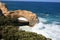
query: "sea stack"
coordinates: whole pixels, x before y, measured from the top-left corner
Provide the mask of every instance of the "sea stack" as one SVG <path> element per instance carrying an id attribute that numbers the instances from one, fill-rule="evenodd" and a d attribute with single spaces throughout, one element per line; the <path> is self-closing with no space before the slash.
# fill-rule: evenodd
<path id="1" fill-rule="evenodd" d="M 37 22 L 38 24 L 38 18 L 36 14 L 30 11 L 24 10 L 18 10 L 10 11 L 12 10 L 8 11 L 7 6 L 7 5 L 1 2 L 0 3 L 0 11 L 2 11 L 2 15 L 3 13 L 5 17 L 11 17 L 13 20 L 15 18 L 19 20 L 19 22 L 29 22 L 29 26 L 31 26 L 31 27 L 35 25 Z M 18 19 L 18 18 L 22 17 L 28 20 L 29 21 L 26 21 L 22 20 L 22 21 Z"/>

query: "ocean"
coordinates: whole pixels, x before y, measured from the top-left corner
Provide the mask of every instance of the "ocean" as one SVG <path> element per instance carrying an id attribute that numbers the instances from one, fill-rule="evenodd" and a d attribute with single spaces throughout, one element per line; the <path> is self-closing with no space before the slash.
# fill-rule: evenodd
<path id="1" fill-rule="evenodd" d="M 24 10 L 33 11 L 31 12 L 36 13 L 39 19 L 39 23 L 35 25 L 32 29 L 30 29 L 31 32 L 35 32 L 39 34 L 41 34 L 48 38 L 51 38 L 53 40 L 60 40 L 60 3 L 58 2 L 29 2 L 15 1 L 1 1 L 6 4 L 9 10 L 16 10 L 21 9 L 19 10 Z M 26 28 L 25 29 L 26 31 Z"/>

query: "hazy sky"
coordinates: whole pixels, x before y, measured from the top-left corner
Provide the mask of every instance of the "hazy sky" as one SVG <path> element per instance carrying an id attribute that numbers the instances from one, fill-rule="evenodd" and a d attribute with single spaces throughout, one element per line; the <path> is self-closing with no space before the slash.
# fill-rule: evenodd
<path id="1" fill-rule="evenodd" d="M 3 1 L 37 1 L 40 2 L 38 1 L 42 2 L 40 1 L 45 2 L 60 2 L 60 0 L 0 0 Z"/>

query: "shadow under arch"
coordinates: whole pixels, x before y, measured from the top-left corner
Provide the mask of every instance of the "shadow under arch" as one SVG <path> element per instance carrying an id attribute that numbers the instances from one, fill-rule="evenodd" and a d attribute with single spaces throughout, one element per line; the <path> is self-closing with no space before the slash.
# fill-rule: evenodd
<path id="1" fill-rule="evenodd" d="M 18 18 L 14 20 L 12 20 L 16 27 L 17 26 L 22 26 L 29 25 L 29 22 L 28 21 L 20 20 Z M 24 18 L 24 17 L 23 16 L 23 18 Z"/>
<path id="2" fill-rule="evenodd" d="M 4 13 L 3 15 L 1 8 L 0 10 L 0 16 L 4 16 Z"/>
<path id="3" fill-rule="evenodd" d="M 2 39 L 2 28 L 0 28 L 0 40 Z M 3 16 L 2 10 L 0 8 L 0 17 Z"/>

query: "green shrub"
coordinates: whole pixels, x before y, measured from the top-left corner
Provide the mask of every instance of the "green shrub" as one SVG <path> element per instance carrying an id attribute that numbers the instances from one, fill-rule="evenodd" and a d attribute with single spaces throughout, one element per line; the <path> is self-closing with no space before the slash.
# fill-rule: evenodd
<path id="1" fill-rule="evenodd" d="M 40 34 L 38 34 L 31 32 L 27 32 L 22 30 L 18 31 L 18 27 L 13 26 L 9 25 L 11 26 L 2 26 L 3 38 L 5 40 L 47 40 L 47 38 Z M 49 40 L 50 40 L 50 39 L 49 38 Z"/>
<path id="2" fill-rule="evenodd" d="M 1 16 L 0 19 L 0 28 L 1 34 L 4 40 L 47 40 L 47 38 L 42 35 L 31 32 L 26 32 L 22 30 L 19 31 L 18 29 L 19 27 L 15 25 L 17 24 L 18 26 L 18 24 L 13 22 L 16 20 L 13 21 L 12 19 L 4 17 L 5 16 Z M 48 38 L 48 40 L 52 40 L 50 39 Z"/>
<path id="3" fill-rule="evenodd" d="M 16 18 L 14 19 L 8 17 L 2 16 L 0 16 L 0 26 L 3 25 L 10 25 L 19 26 L 19 24 L 20 24 Z"/>

